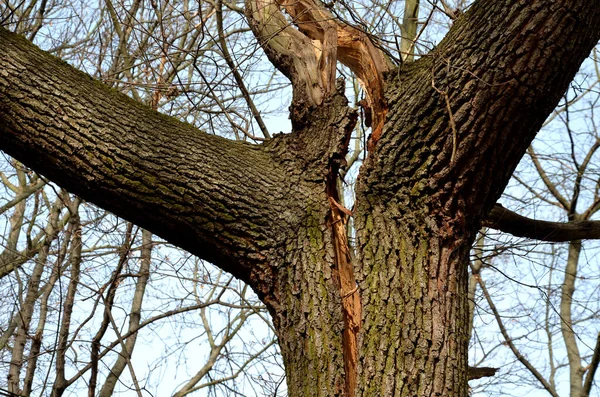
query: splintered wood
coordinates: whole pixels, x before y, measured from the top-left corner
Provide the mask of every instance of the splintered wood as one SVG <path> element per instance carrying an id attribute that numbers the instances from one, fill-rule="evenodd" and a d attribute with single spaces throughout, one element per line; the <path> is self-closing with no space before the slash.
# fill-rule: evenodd
<path id="1" fill-rule="evenodd" d="M 339 204 L 334 198 L 330 197 L 333 241 L 340 284 L 340 291 L 342 302 L 344 325 L 343 338 L 344 360 L 346 379 L 345 377 L 346 396 L 353 396 L 356 386 L 356 376 L 358 357 L 357 335 L 360 329 L 361 321 L 361 304 L 358 289 L 354 275 L 351 257 L 346 232 L 344 218 L 344 214 L 351 214 L 348 210 Z"/>
<path id="2" fill-rule="evenodd" d="M 323 61 L 318 63 L 321 68 L 321 75 L 329 77 L 322 82 L 330 85 L 322 87 L 326 93 L 331 92 L 335 75 L 336 58 L 355 73 L 367 95 L 367 100 L 371 111 L 372 125 L 372 145 L 378 140 L 382 132 L 387 109 L 383 93 L 384 72 L 388 71 L 393 65 L 374 44 L 366 33 L 352 26 L 341 22 L 327 9 L 322 6 L 320 2 L 312 0 L 295 0 L 291 1 L 283 1 L 279 3 L 288 13 L 300 31 L 313 40 L 319 41 L 322 47 L 320 56 Z"/>
<path id="3" fill-rule="evenodd" d="M 340 21 L 326 8 L 320 2 L 313 0 L 294 0 L 288 1 L 266 0 L 249 0 L 246 5 L 253 29 L 260 39 L 264 49 L 271 60 L 292 82 L 295 90 L 303 89 L 309 97 L 307 102 L 319 105 L 335 88 L 336 63 L 339 61 L 348 67 L 356 75 L 365 91 L 372 118 L 371 150 L 381 135 L 387 111 L 387 107 L 384 97 L 384 73 L 394 67 L 391 62 L 364 31 Z M 290 27 L 281 9 L 288 13 L 298 30 Z"/>

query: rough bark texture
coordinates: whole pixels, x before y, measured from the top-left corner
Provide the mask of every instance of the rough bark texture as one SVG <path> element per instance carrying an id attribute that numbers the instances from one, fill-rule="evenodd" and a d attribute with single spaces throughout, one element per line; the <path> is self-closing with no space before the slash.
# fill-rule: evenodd
<path id="1" fill-rule="evenodd" d="M 24 39 L 0 29 L 0 146 L 12 155 L 73 192 L 128 219 L 203 258 L 211 261 L 251 284 L 270 309 L 278 332 L 290 384 L 296 385 L 298 393 L 324 395 L 334 390 L 343 393 L 345 383 L 342 338 L 344 326 L 339 279 L 333 243 L 328 183 L 337 172 L 345 154 L 350 133 L 356 121 L 356 112 L 348 108 L 346 99 L 338 93 L 311 111 L 311 119 L 291 135 L 280 135 L 261 146 L 234 142 L 198 131 L 190 126 L 159 114 L 113 91 L 34 47 Z"/>
<path id="2" fill-rule="evenodd" d="M 336 205 L 335 177 L 343 160 L 356 115 L 339 92 L 325 90 L 320 101 L 310 100 L 307 82 L 314 73 L 296 79 L 294 60 L 288 58 L 290 79 L 306 88 L 294 93 L 293 133 L 280 135 L 258 147 L 209 135 L 152 111 L 111 90 L 40 51 L 21 38 L 0 29 L 0 147 L 19 160 L 77 194 L 141 226 L 240 277 L 254 288 L 271 312 L 284 359 L 290 396 L 467 396 L 467 256 L 476 230 L 499 196 L 518 161 L 600 35 L 600 10 L 592 0 L 559 0 L 508 1 L 480 0 L 458 19 L 448 36 L 433 53 L 388 74 L 384 105 L 389 109 L 383 131 L 360 173 L 354 214 L 357 235 L 356 258 L 348 270 L 352 259 L 336 227 L 345 212 Z M 291 33 L 276 44 L 286 51 Z M 269 55 L 276 62 L 276 46 Z M 305 65 L 316 65 L 316 55 Z M 355 323 L 362 306 L 361 324 Z M 351 290 L 355 276 L 359 289 Z"/>
<path id="3" fill-rule="evenodd" d="M 331 215 L 331 176 L 336 175 L 345 153 L 352 128 L 356 120 L 356 112 L 348 108 L 346 100 L 337 93 L 331 102 L 327 102 L 313 111 L 309 123 L 289 136 L 284 136 L 286 151 L 293 147 L 299 149 L 294 160 L 296 172 L 314 182 L 312 193 L 304 199 L 306 216 L 293 233 L 287 232 L 284 253 L 274 265 L 275 287 L 270 306 L 286 368 L 287 381 L 290 395 L 306 396 L 329 395 L 343 395 L 346 387 L 344 352 L 344 334 L 345 314 L 343 310 L 340 273 L 336 259 L 335 235 Z M 320 151 L 320 147 L 326 144 L 330 155 L 329 160 L 325 162 L 317 158 L 299 156 Z M 336 145 L 327 144 L 333 135 L 337 137 Z"/>
<path id="4" fill-rule="evenodd" d="M 0 145 L 12 155 L 69 190 L 148 229 L 195 254 L 220 266 L 243 279 L 269 280 L 268 267 L 263 266 L 284 235 L 297 225 L 305 214 L 305 208 L 297 208 L 289 197 L 312 194 L 302 182 L 305 177 L 290 161 L 296 155 L 275 142 L 261 147 L 202 133 L 189 125 L 164 116 L 104 86 L 60 61 L 36 49 L 24 39 L 0 29 Z"/>
<path id="5" fill-rule="evenodd" d="M 600 13 L 590 1 L 478 1 L 463 15 L 437 49 L 429 55 L 389 75 L 387 97 L 390 110 L 383 134 L 375 150 L 363 167 L 359 179 L 355 212 L 357 233 L 357 274 L 363 306 L 363 325 L 359 345 L 360 357 L 358 395 L 399 395 L 403 396 L 466 395 L 467 296 L 467 254 L 482 217 L 489 212 L 543 121 L 556 104 L 581 63 L 599 39 Z"/>

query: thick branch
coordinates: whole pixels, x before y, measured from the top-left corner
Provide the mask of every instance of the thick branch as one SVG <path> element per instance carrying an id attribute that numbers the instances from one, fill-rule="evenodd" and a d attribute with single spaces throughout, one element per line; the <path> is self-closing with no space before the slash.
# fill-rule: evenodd
<path id="1" fill-rule="evenodd" d="M 307 106 L 318 106 L 323 102 L 324 86 L 317 65 L 321 52 L 320 43 L 309 38 L 291 26 L 280 10 L 276 0 L 248 0 L 246 4 L 246 13 L 250 26 L 269 59 L 277 69 L 283 73 L 292 83 L 294 90 L 294 104 L 301 108 L 303 101 L 308 101 Z"/>
<path id="2" fill-rule="evenodd" d="M 401 39 L 400 50 L 403 61 L 410 62 L 414 61 L 414 52 L 416 43 L 415 43 L 418 25 L 419 0 L 407 0 L 405 3 L 403 19 L 401 29 L 402 36 Z"/>
<path id="3" fill-rule="evenodd" d="M 498 370 L 498 368 L 486 367 L 468 367 L 468 380 L 481 379 L 479 378 L 487 377 L 491 377 L 495 375 Z"/>
<path id="4" fill-rule="evenodd" d="M 596 239 L 600 238 L 600 221 L 587 221 L 555 222 L 537 220 L 525 217 L 509 210 L 498 204 L 492 210 L 484 222 L 485 226 L 508 233 L 518 237 L 522 237 L 551 242 L 562 242 L 586 239 Z"/>
<path id="5" fill-rule="evenodd" d="M 312 39 L 322 43 L 322 52 L 320 66 L 324 76 L 335 74 L 336 58 L 354 72 L 365 90 L 373 121 L 372 146 L 376 143 L 381 134 L 387 111 L 387 107 L 384 95 L 384 79 L 383 74 L 394 67 L 381 50 L 376 47 L 369 36 L 364 32 L 357 28 L 341 22 L 317 0 L 294 0 L 281 3 L 290 15 L 300 31 Z"/>
<path id="6" fill-rule="evenodd" d="M 72 192 L 133 222 L 248 281 L 252 271 L 261 271 L 254 266 L 265 262 L 269 250 L 296 219 L 289 201 L 290 191 L 302 189 L 297 182 L 292 182 L 267 148 L 228 140 L 201 132 L 191 126 L 160 114 L 103 85 L 55 58 L 43 52 L 24 39 L 0 28 L 0 148 L 29 166 Z"/>
<path id="7" fill-rule="evenodd" d="M 511 174 L 545 120 L 557 104 L 583 61 L 600 38 L 600 11 L 593 0 L 537 0 L 528 2 L 481 0 L 474 3 L 465 14 L 458 18 L 449 33 L 434 51 L 414 62 L 405 64 L 397 73 L 389 73 L 385 96 L 390 110 L 383 134 L 359 180 L 359 200 L 361 190 L 388 202 L 393 196 L 406 205 L 438 211 L 460 221 L 448 224 L 450 234 L 466 227 L 472 237 L 480 221 L 490 211 L 507 184 Z"/>

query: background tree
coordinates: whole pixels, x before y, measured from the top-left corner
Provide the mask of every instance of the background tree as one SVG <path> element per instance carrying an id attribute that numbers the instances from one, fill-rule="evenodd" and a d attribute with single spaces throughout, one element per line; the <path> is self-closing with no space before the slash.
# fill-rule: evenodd
<path id="1" fill-rule="evenodd" d="M 132 220 L 249 282 L 271 311 L 284 357 L 290 394 L 350 394 L 464 395 L 466 391 L 466 350 L 468 320 L 466 256 L 481 219 L 490 210 L 531 139 L 598 38 L 596 15 L 587 2 L 533 3 L 520 6 L 479 1 L 462 16 L 439 47 L 417 61 L 397 69 L 392 59 L 410 61 L 410 52 L 394 55 L 364 33 L 358 19 L 350 25 L 318 3 L 281 4 L 300 30 L 291 27 L 275 3 L 248 2 L 250 24 L 271 61 L 291 80 L 295 90 L 291 110 L 293 135 L 277 136 L 261 146 L 250 146 L 212 138 L 149 111 L 88 80 L 3 31 L 0 113 L 3 121 L 0 144 L 11 153 L 76 193 Z M 350 254 L 343 223 L 350 212 L 341 206 L 336 181 L 357 118 L 334 85 L 336 59 L 344 62 L 362 81 L 366 91 L 365 122 L 373 126 L 367 160 L 359 176 L 354 216 L 356 228 L 355 259 Z M 249 127 L 243 129 L 227 110 L 236 99 L 242 99 L 256 129 L 269 137 L 231 54 L 225 47 L 221 3 L 207 13 L 214 16 L 219 36 L 220 50 L 241 95 L 230 100 L 214 93 L 211 81 L 193 59 L 191 63 L 211 94 L 207 96 L 240 137 L 259 138 Z M 116 33 L 117 48 L 126 48 L 135 7 L 120 22 L 111 3 L 106 6 Z M 108 76 L 137 75 L 134 52 L 117 52 L 117 64 Z M 156 92 L 136 98 L 157 108 L 163 96 L 160 85 L 170 81 L 160 72 Z M 460 13 L 442 3 L 432 8 L 428 20 L 438 8 L 454 18 Z M 402 38 L 411 39 L 411 18 L 404 16 Z M 159 72 L 170 57 L 156 57 Z M 164 86 L 165 94 L 177 94 L 178 87 Z M 566 12 L 577 20 L 554 18 Z M 47 141 L 34 140 L 41 131 Z M 152 3 L 156 15 L 164 10 Z"/>

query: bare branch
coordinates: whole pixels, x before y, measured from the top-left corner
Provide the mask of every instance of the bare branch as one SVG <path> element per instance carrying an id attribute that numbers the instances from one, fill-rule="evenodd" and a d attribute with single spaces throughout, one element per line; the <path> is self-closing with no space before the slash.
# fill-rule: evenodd
<path id="1" fill-rule="evenodd" d="M 578 266 L 582 245 L 580 239 L 569 243 L 568 256 L 564 272 L 564 279 L 561 286 L 560 305 L 560 328 L 567 353 L 567 357 L 569 366 L 570 385 L 571 395 L 579 395 L 582 387 L 583 370 L 581 362 L 581 356 L 577 342 L 577 336 L 573 327 L 574 325 L 572 308 L 574 301 L 575 286 L 577 278 Z"/>
<path id="2" fill-rule="evenodd" d="M 485 282 L 478 276 L 477 276 L 479 284 L 491 310 L 495 318 L 499 328 L 508 346 L 516 357 L 530 372 L 543 386 L 546 391 L 553 397 L 559 397 L 556 391 L 547 381 L 543 376 L 517 348 L 513 342 L 512 338 L 509 335 L 504 325 L 500 315 L 485 285 Z"/>
<path id="3" fill-rule="evenodd" d="M 269 138 L 271 137 L 258 109 L 256 107 L 247 89 L 243 79 L 236 66 L 230 53 L 225 38 L 223 24 L 223 13 L 222 6 L 223 8 L 222 0 L 218 0 L 216 7 L 216 15 L 219 44 L 225 60 L 234 77 L 238 87 L 251 110 L 252 114 L 260 128 L 265 138 Z"/>
<path id="4" fill-rule="evenodd" d="M 136 284 L 135 293 L 132 301 L 128 331 L 132 333 L 131 337 L 126 338 L 120 335 L 122 348 L 117 360 L 113 365 L 98 396 L 112 396 L 118 381 L 126 366 L 131 364 L 131 358 L 136 342 L 138 336 L 136 331 L 140 326 L 142 305 L 147 284 L 150 277 L 151 254 L 152 248 L 152 234 L 144 229 L 142 232 L 142 243 L 139 274 Z"/>
<path id="5" fill-rule="evenodd" d="M 583 389 L 583 395 L 589 396 L 590 392 L 593 382 L 595 373 L 597 369 L 600 362 L 600 332 L 597 338 L 597 340 L 591 362 L 590 362 L 585 379 Z"/>
<path id="6" fill-rule="evenodd" d="M 526 150 L 532 160 L 536 169 L 547 188 L 563 207 L 565 209 L 568 211 L 570 210 L 570 204 L 568 200 L 559 192 L 557 188 L 547 175 L 540 162 L 537 155 L 534 150 L 532 146 L 531 146 Z"/>
<path id="7" fill-rule="evenodd" d="M 400 46 L 402 61 L 409 62 L 413 61 L 416 36 L 418 25 L 419 0 L 407 0 L 405 3 L 404 13 L 401 32 L 402 34 Z M 442 3 L 446 9 L 446 4 L 442 2 Z"/>
<path id="8" fill-rule="evenodd" d="M 595 221 L 581 220 L 566 222 L 555 222 L 536 220 L 522 216 L 505 208 L 497 203 L 484 222 L 485 226 L 520 237 L 528 238 L 550 242 L 561 242 L 585 239 L 596 239 L 600 238 L 600 221 Z"/>

